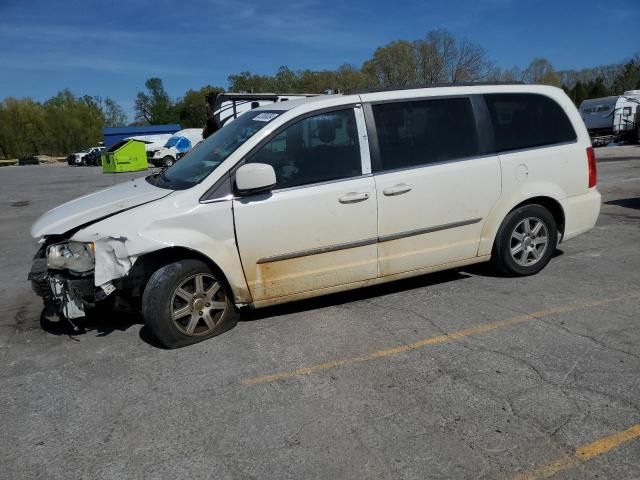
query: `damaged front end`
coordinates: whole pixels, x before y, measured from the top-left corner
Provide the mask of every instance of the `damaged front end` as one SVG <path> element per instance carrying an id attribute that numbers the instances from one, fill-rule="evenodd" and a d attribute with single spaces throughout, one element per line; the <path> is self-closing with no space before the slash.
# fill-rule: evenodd
<path id="1" fill-rule="evenodd" d="M 133 260 L 127 255 L 123 239 L 106 239 L 93 242 L 86 242 L 70 240 L 61 241 L 45 238 L 42 245 L 34 257 L 32 267 L 28 277 L 36 294 L 43 298 L 45 306 L 45 315 L 56 315 L 71 320 L 86 316 L 87 311 L 106 301 L 118 289 L 124 290 L 126 286 L 123 277 L 127 275 L 133 264 Z"/>

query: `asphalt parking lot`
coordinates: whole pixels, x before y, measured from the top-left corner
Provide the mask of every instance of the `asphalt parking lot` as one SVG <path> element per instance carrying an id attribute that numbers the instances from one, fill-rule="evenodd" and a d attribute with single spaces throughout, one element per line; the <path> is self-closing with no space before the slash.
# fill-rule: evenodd
<path id="1" fill-rule="evenodd" d="M 446 479 L 640 479 L 640 147 L 599 148 L 599 184 L 604 206 L 596 229 L 561 246 L 549 266 L 534 278 L 504 279 L 481 265 L 245 314 L 236 328 L 210 341 L 178 350 L 162 350 L 150 341 L 138 315 L 122 312 L 90 325 L 88 331 L 76 336 L 44 331 L 39 326 L 40 302 L 25 279 L 37 244 L 29 235 L 29 227 L 41 213 L 64 201 L 120 180 L 89 167 L 43 166 L 1 168 L 0 259 L 0 477 L 9 479 L 160 478 L 221 479 L 385 478 Z"/>

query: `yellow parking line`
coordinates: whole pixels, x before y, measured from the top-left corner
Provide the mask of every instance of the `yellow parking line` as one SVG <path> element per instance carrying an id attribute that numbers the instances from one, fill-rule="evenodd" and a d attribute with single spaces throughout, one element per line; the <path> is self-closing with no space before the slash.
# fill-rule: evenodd
<path id="1" fill-rule="evenodd" d="M 298 376 L 306 375 L 347 365 L 365 362 L 371 360 L 387 357 L 433 345 L 453 342 L 472 335 L 476 335 L 514 325 L 559 313 L 564 313 L 580 309 L 588 308 L 615 302 L 630 296 L 638 296 L 635 291 L 624 296 L 594 301 L 587 301 L 573 304 L 569 304 L 535 312 L 515 316 L 508 319 L 485 323 L 472 327 L 441 335 L 429 337 L 413 342 L 386 349 L 375 351 L 361 356 L 335 360 L 287 371 L 245 379 L 242 383 L 250 385 L 262 384 Z"/>
<path id="2" fill-rule="evenodd" d="M 640 438 L 640 424 L 636 424 L 628 429 L 606 437 L 601 438 L 587 445 L 578 448 L 573 455 L 561 458 L 528 472 L 516 475 L 512 480 L 538 480 L 548 478 L 560 472 L 574 467 L 581 463 L 604 454 L 618 447 L 627 442 Z"/>

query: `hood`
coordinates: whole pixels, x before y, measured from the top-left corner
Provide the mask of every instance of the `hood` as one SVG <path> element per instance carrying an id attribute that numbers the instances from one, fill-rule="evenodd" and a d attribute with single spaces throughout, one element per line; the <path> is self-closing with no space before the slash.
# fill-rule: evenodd
<path id="1" fill-rule="evenodd" d="M 173 192 L 172 190 L 162 189 L 149 184 L 144 178 L 139 178 L 116 185 L 73 200 L 63 204 L 49 211 L 40 217 L 33 225 L 31 229 L 31 234 L 35 239 L 45 235 L 63 234 L 77 227 L 133 207 L 147 203 L 165 197 Z"/>

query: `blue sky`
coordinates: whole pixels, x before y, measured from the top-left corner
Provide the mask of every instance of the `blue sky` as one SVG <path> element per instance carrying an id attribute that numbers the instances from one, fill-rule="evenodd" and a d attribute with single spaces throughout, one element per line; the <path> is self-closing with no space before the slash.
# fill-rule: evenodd
<path id="1" fill-rule="evenodd" d="M 483 0 L 414 0 L 401 2 L 370 0 L 299 0 L 295 2 L 246 0 L 235 2 L 224 0 L 167 1 L 117 0 L 0 0 L 0 96 L 30 97 L 43 101 L 65 87 L 77 94 L 109 96 L 122 104 L 132 118 L 133 99 L 147 77 L 160 76 L 171 96 L 181 96 L 186 90 L 208 84 L 226 86 L 228 74 L 248 70 L 258 73 L 274 73 L 281 64 L 294 69 L 331 69 L 345 62 L 361 65 L 377 47 L 396 39 L 417 39 L 431 29 L 446 28 L 458 37 L 466 37 L 486 48 L 490 58 L 502 67 L 519 66 L 523 68 L 536 56 L 548 57 L 557 69 L 580 68 L 623 61 L 640 50 L 640 0 Z"/>

